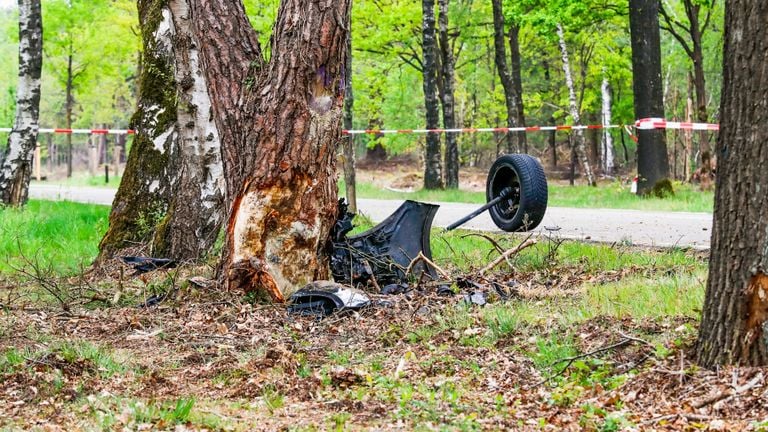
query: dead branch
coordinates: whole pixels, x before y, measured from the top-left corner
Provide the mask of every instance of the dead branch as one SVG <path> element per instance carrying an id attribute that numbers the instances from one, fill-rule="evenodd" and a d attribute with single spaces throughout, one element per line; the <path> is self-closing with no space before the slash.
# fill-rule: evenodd
<path id="1" fill-rule="evenodd" d="M 739 387 L 732 387 L 723 391 L 710 395 L 692 404 L 692 407 L 697 409 L 724 400 L 729 400 L 756 387 L 764 380 L 764 376 L 762 372 L 760 372 L 744 385 Z"/>
<path id="2" fill-rule="evenodd" d="M 530 237 L 522 243 L 513 248 L 506 251 L 493 261 L 484 268 L 479 271 L 479 275 L 483 275 L 497 266 L 502 262 L 512 256 L 520 252 L 520 251 L 537 243 L 537 240 Z"/>
<path id="3" fill-rule="evenodd" d="M 479 233 L 469 233 L 459 237 L 463 239 L 469 237 L 474 236 L 486 239 L 495 248 L 498 253 L 502 254 L 505 250 L 500 246 L 498 242 L 489 236 L 485 234 Z"/>
<path id="4" fill-rule="evenodd" d="M 429 265 L 439 272 L 441 276 L 449 280 L 451 277 L 448 273 L 428 258 L 420 251 L 418 255 L 411 261 L 406 269 L 405 274 L 406 276 L 411 273 L 414 265 L 420 261 L 422 261 Z"/>

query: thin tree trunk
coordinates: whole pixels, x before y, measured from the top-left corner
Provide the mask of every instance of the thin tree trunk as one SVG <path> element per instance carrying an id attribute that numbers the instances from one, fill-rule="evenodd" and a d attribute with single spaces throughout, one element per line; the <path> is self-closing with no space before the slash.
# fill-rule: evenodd
<path id="1" fill-rule="evenodd" d="M 36 145 L 39 126 L 40 82 L 42 63 L 42 22 L 40 0 L 19 0 L 19 67 L 16 97 L 16 110 L 14 124 L 8 139 L 8 150 L 0 165 L 0 203 L 15 206 L 21 206 L 27 201 L 29 184 L 32 168 L 32 155 Z"/>
<path id="2" fill-rule="evenodd" d="M 693 147 L 692 132 L 688 130 L 684 130 L 683 132 L 685 148 L 684 178 L 686 182 L 691 182 L 691 179 L 693 168 L 695 161 L 693 157 Z M 692 94 L 692 81 L 689 76 L 688 85 L 688 95 L 686 101 L 686 122 L 692 122 L 692 110 L 693 105 Z"/>
<path id="3" fill-rule="evenodd" d="M 706 293 L 696 350 L 697 359 L 703 367 L 713 368 L 724 363 L 751 366 L 765 366 L 768 362 L 768 248 L 768 178 L 765 173 L 768 168 L 765 143 L 768 139 L 768 130 L 757 126 L 768 123 L 768 113 L 765 109 L 768 81 L 765 66 L 768 62 L 768 28 L 764 25 L 768 20 L 768 3 L 743 0 L 730 0 L 725 16 L 723 91 L 720 110 L 722 118 L 716 149 L 718 165 L 711 253 Z"/>
<path id="4" fill-rule="evenodd" d="M 337 215 L 337 189 L 335 173 L 336 149 L 341 136 L 348 31 L 351 1 L 347 0 L 332 2 L 321 0 L 282 0 L 272 38 L 272 57 L 268 63 L 263 59 L 256 31 L 251 27 L 242 4 L 224 0 L 192 0 L 195 34 L 199 40 L 213 113 L 221 138 L 230 211 L 222 267 L 228 288 L 264 293 L 276 301 L 282 301 L 310 281 L 328 278 L 328 235 Z"/>
<path id="5" fill-rule="evenodd" d="M 563 68 L 566 81 L 566 85 L 569 91 L 569 106 L 570 114 L 575 125 L 581 125 L 580 116 L 577 104 L 574 84 L 571 72 L 566 43 L 562 26 L 557 23 L 557 30 L 563 63 Z M 574 130 L 572 147 L 575 154 L 580 162 L 586 178 L 587 182 L 590 186 L 595 186 L 596 182 L 585 151 L 583 130 Z"/>
<path id="6" fill-rule="evenodd" d="M 605 175 L 612 177 L 614 168 L 614 157 L 613 140 L 609 129 L 605 128 L 604 127 L 602 135 L 602 164 Z M 607 77 L 604 76 L 601 84 L 602 106 L 602 124 L 605 126 L 610 125 L 612 120 L 611 115 L 612 102 L 611 99 L 611 88 Z"/>
<path id="7" fill-rule="evenodd" d="M 558 161 L 557 151 L 556 132 L 555 130 L 547 131 L 548 135 L 548 147 L 550 151 L 551 167 L 553 170 L 557 169 Z M 549 119 L 550 124 L 554 124 L 556 120 L 552 114 Z"/>
<path id="8" fill-rule="evenodd" d="M 434 11 L 435 7 L 435 0 L 422 0 L 422 15 L 423 88 L 425 100 L 426 122 L 426 129 L 439 129 L 439 108 L 437 94 L 437 61 L 436 56 L 437 46 Z M 439 189 L 443 187 L 440 142 L 440 134 L 428 133 L 426 137 L 424 185 L 424 189 Z"/>
<path id="9" fill-rule="evenodd" d="M 142 58 L 146 64 L 140 77 L 140 103 L 131 123 L 137 131 L 123 178 L 110 215 L 110 226 L 100 245 L 100 259 L 108 258 L 127 246 L 145 245 L 151 254 L 181 260 L 200 259 L 213 246 L 224 219 L 224 176 L 221 156 L 219 134 L 211 116 L 212 105 L 202 67 L 198 41 L 191 28 L 191 13 L 188 0 L 142 0 L 138 3 L 145 52 Z"/>
<path id="10" fill-rule="evenodd" d="M 439 11 L 438 26 L 441 82 L 443 83 L 441 97 L 441 102 L 443 113 L 443 124 L 446 129 L 456 129 L 455 112 L 454 81 L 454 58 L 448 35 L 448 12 L 449 0 L 438 0 Z M 445 178 L 444 187 L 455 189 L 459 187 L 459 155 L 457 133 L 447 132 L 445 136 L 444 172 Z"/>
<path id="11" fill-rule="evenodd" d="M 635 117 L 639 119 L 646 118 L 663 118 L 664 114 L 659 25 L 658 19 L 659 9 L 659 0 L 630 0 L 630 22 L 633 70 L 633 82 Z M 669 164 L 666 143 L 665 130 L 661 129 L 638 130 L 638 183 L 637 194 L 644 195 L 654 192 L 662 194 L 661 189 L 671 188 L 669 181 Z"/>
<path id="12" fill-rule="evenodd" d="M 72 116 L 74 100 L 73 95 L 73 68 L 72 70 L 73 54 L 72 41 L 70 41 L 67 68 L 67 77 L 65 91 L 65 129 L 72 129 Z M 72 134 L 70 133 L 65 134 L 67 153 L 67 176 L 68 178 L 72 177 L 73 171 L 73 151 Z"/>
<path id="13" fill-rule="evenodd" d="M 357 213 L 356 196 L 355 140 L 355 135 L 348 135 L 342 138 L 343 168 L 345 183 L 346 196 L 349 207 L 348 210 L 352 213 Z M 345 68 L 345 77 L 344 124 L 344 129 L 351 130 L 353 127 L 353 110 L 354 102 L 352 82 L 352 58 L 351 37 L 348 36 L 346 46 L 347 52 L 347 56 Z"/>
<path id="14" fill-rule="evenodd" d="M 519 120 L 523 112 L 521 96 L 521 84 L 519 85 L 520 65 L 519 59 L 520 57 L 518 39 L 519 27 L 512 24 L 509 35 L 509 40 L 513 67 L 509 67 L 506 54 L 505 27 L 502 0 L 492 0 L 494 32 L 494 58 L 497 71 L 504 90 L 507 119 L 507 127 L 513 127 L 524 126 L 524 121 Z M 509 132 L 506 134 L 507 144 L 507 153 L 527 152 L 526 134 Z M 514 66 L 516 60 L 517 70 Z M 516 83 L 515 74 L 518 78 Z"/>
<path id="15" fill-rule="evenodd" d="M 519 35 L 520 27 L 516 23 L 512 23 L 509 33 L 510 59 L 512 85 L 514 89 L 513 97 L 515 101 L 515 122 L 518 127 L 524 127 L 526 123 L 524 111 L 523 92 L 522 84 L 521 57 L 519 43 Z M 517 132 L 516 134 L 519 147 L 523 153 L 528 153 L 527 137 L 526 132 Z"/>

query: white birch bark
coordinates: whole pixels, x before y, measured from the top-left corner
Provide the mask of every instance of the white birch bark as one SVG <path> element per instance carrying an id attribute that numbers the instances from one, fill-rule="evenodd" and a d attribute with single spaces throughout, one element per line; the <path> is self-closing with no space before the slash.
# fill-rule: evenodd
<path id="1" fill-rule="evenodd" d="M 612 137 L 609 130 L 604 127 L 602 137 L 602 154 L 603 166 L 605 174 L 609 176 L 613 174 L 614 164 L 614 153 Z M 602 122 L 603 126 L 611 125 L 611 108 L 612 102 L 610 85 L 608 79 L 604 75 L 601 87 L 602 103 Z"/>
<path id="2" fill-rule="evenodd" d="M 557 23 L 557 31 L 562 57 L 564 74 L 569 93 L 569 111 L 575 125 L 581 125 L 580 116 L 576 98 L 575 88 L 571 71 L 566 42 L 562 25 Z M 574 137 L 573 141 L 573 145 L 587 181 L 589 185 L 596 185 L 594 176 L 585 152 L 583 130 L 573 130 Z"/>
<path id="3" fill-rule="evenodd" d="M 3 204 L 17 206 L 22 205 L 27 201 L 29 184 L 32 168 L 32 157 L 36 144 L 39 126 L 40 80 L 42 65 L 42 22 L 40 0 L 19 0 L 19 69 L 16 99 L 16 111 L 14 124 L 8 140 L 8 149 L 0 168 L 0 200 Z"/>

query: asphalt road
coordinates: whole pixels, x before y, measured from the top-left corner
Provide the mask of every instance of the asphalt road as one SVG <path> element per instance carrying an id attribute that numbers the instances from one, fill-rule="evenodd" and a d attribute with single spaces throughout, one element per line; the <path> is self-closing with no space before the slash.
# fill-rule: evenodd
<path id="1" fill-rule="evenodd" d="M 567 238 L 601 242 L 663 247 L 675 246 L 708 249 L 710 244 L 712 221 L 712 215 L 707 213 L 671 212 L 658 212 L 630 210 L 549 207 L 543 221 L 535 232 Z M 66 200 L 87 203 L 111 205 L 115 194 L 115 189 L 80 187 L 70 187 L 51 185 L 31 185 L 29 197 L 37 199 Z M 365 199 L 360 199 L 358 205 L 361 212 L 368 216 L 375 222 L 379 222 L 395 211 L 403 201 Z M 435 203 L 440 205 L 433 226 L 444 227 L 470 213 L 479 206 L 475 204 L 447 203 Z M 462 228 L 485 231 L 498 231 L 487 212 L 466 223 Z"/>

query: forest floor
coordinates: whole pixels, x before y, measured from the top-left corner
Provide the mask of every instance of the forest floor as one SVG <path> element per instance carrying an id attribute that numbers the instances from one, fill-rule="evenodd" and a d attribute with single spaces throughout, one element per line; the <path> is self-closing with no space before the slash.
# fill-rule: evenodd
<path id="1" fill-rule="evenodd" d="M 679 430 L 768 430 L 767 368 L 724 368 L 713 371 L 696 367 L 692 355 L 706 276 L 706 256 L 700 252 L 678 249 L 656 250 L 619 245 L 607 246 L 549 239 L 524 250 L 483 279 L 477 271 L 498 254 L 488 239 L 459 232 L 433 242 L 433 255 L 455 282 L 460 278 L 476 281 L 473 289 L 488 292 L 488 305 L 467 304 L 463 285 L 454 282 L 455 296 L 437 296 L 435 286 L 421 286 L 404 294 L 385 296 L 369 293 L 377 306 L 321 319 L 289 314 L 282 305 L 265 304 L 237 292 L 224 292 L 207 280 L 213 266 L 187 267 L 134 276 L 131 269 L 118 263 L 80 275 L 50 271 L 30 254 L 27 258 L 16 257 L 0 275 L 0 430 Z M 526 237 L 505 235 L 490 237 L 504 249 L 519 243 Z M 505 287 L 503 298 L 491 287 L 493 281 Z"/>

